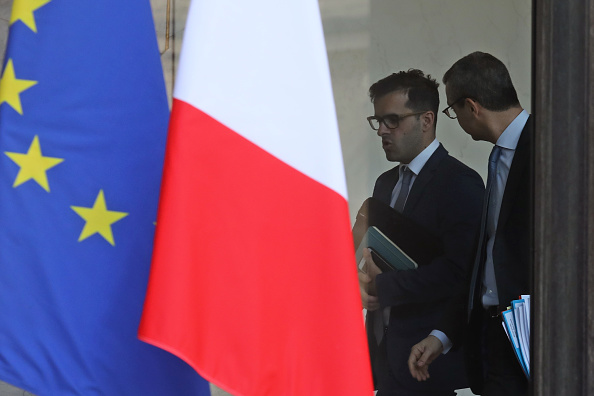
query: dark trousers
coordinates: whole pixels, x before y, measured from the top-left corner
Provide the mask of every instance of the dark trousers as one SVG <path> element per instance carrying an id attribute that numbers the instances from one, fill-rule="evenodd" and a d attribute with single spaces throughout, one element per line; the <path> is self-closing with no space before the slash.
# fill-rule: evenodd
<path id="1" fill-rule="evenodd" d="M 390 368 L 387 356 L 386 347 L 386 338 L 385 335 L 377 350 L 377 353 L 374 357 L 374 371 L 376 375 L 377 387 L 378 391 L 376 396 L 454 396 L 456 395 L 455 391 L 440 391 L 436 392 L 430 391 L 425 391 L 406 389 L 401 380 L 398 379 Z"/>
<path id="2" fill-rule="evenodd" d="M 501 317 L 492 318 L 489 314 L 485 312 L 483 339 L 483 358 L 486 374 L 484 388 L 482 394 L 484 396 L 528 396 L 528 381 L 516 357 L 512 347 L 502 325 Z"/>

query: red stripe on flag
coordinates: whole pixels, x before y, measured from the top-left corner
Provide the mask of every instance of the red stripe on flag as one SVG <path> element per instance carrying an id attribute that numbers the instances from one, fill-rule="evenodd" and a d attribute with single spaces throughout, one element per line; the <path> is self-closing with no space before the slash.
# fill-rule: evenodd
<path id="1" fill-rule="evenodd" d="M 176 99 L 172 113 L 151 276 L 139 335 L 141 339 L 176 354 L 190 364 L 205 378 L 236 395 L 365 395 L 373 392 L 346 200 L 336 192 L 302 174 L 197 109 Z"/>

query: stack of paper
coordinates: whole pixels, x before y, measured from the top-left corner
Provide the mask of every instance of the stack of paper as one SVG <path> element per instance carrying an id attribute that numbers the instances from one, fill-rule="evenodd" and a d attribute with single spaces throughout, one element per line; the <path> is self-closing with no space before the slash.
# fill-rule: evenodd
<path id="1" fill-rule="evenodd" d="M 519 300 L 513 300 L 508 310 L 502 312 L 503 322 L 503 326 L 509 338 L 515 353 L 527 377 L 530 378 L 530 295 L 521 295 Z"/>

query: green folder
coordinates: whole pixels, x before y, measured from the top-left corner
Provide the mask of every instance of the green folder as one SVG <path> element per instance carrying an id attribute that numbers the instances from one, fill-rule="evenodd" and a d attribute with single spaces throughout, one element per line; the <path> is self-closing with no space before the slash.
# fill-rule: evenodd
<path id="1" fill-rule="evenodd" d="M 371 226 L 367 230 L 356 252 L 357 263 L 361 263 L 363 256 L 363 248 L 368 247 L 372 253 L 372 257 L 376 265 L 384 272 L 392 270 L 402 271 L 403 270 L 416 269 L 419 265 L 392 241 L 388 238 L 375 226 Z"/>

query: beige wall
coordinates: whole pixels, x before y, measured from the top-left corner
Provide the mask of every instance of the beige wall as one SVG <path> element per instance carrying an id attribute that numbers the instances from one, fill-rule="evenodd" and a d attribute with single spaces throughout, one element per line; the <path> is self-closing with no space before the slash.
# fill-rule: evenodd
<path id="1" fill-rule="evenodd" d="M 0 0 L 0 68 L 2 67 L 3 63 L 5 49 L 7 37 L 10 15 L 12 0 Z"/>
<path id="2" fill-rule="evenodd" d="M 376 177 L 383 171 L 395 165 L 386 161 L 377 136 L 370 129 L 365 119 L 374 110 L 367 97 L 367 90 L 372 83 L 393 72 L 415 67 L 429 73 L 441 81 L 444 72 L 459 58 L 476 50 L 489 52 L 501 59 L 509 68 L 521 102 L 529 110 L 530 103 L 531 21 L 531 0 L 454 0 L 439 2 L 432 0 L 319 0 L 323 21 L 343 150 L 352 220 L 364 199 L 370 195 Z M 177 0 L 170 2 L 176 6 L 170 10 L 169 47 L 166 51 L 167 11 L 167 0 L 151 0 L 165 77 L 170 96 L 174 80 L 174 69 L 181 45 L 189 0 Z M 490 148 L 489 144 L 472 141 L 459 127 L 456 122 L 440 115 L 438 125 L 438 137 L 453 155 L 486 176 L 486 160 Z M 4 53 L 11 0 L 0 0 L 0 61 Z M 442 108 L 446 107 L 444 88 L 440 87 Z M 214 395 L 225 394 L 214 389 Z"/>

